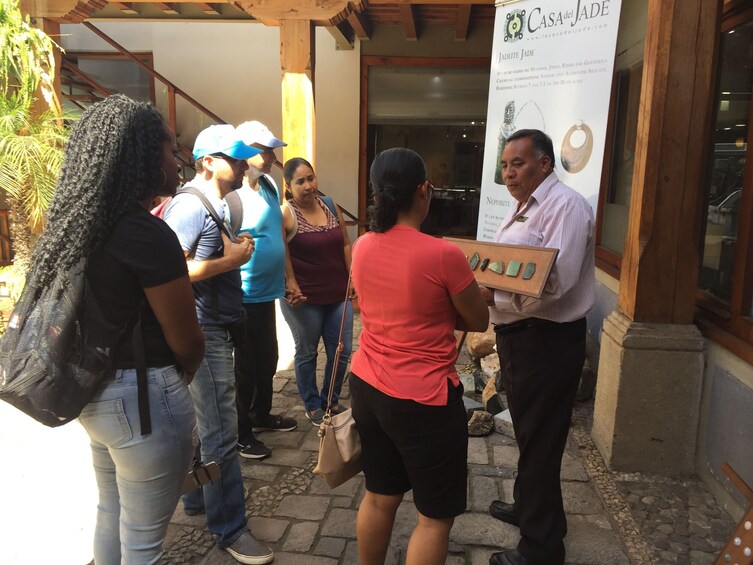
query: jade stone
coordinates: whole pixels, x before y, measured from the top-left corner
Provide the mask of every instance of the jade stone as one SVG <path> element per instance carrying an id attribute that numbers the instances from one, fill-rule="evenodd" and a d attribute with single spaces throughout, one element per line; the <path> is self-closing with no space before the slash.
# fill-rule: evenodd
<path id="1" fill-rule="evenodd" d="M 471 269 L 474 270 L 478 267 L 480 261 L 480 257 L 478 253 L 476 252 L 475 251 L 469 262 Z"/>
<path id="2" fill-rule="evenodd" d="M 536 264 L 533 262 L 528 262 L 526 265 L 522 275 L 523 280 L 528 280 L 532 278 L 535 272 L 536 268 Z"/>
<path id="3" fill-rule="evenodd" d="M 481 271 L 485 271 L 489 264 L 489 258 L 486 258 L 481 261 L 480 268 Z"/>
<path id="4" fill-rule="evenodd" d="M 504 274 L 505 266 L 503 262 L 501 261 L 496 261 L 489 264 L 488 269 L 498 274 L 502 275 Z"/>
<path id="5" fill-rule="evenodd" d="M 522 264 L 520 261 L 510 261 L 506 271 L 506 275 L 512 277 L 517 277 L 519 273 L 520 268 Z"/>

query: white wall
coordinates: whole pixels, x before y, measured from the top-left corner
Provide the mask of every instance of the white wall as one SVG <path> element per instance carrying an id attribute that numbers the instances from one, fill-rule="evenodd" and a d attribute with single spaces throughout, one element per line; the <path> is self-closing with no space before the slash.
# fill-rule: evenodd
<path id="1" fill-rule="evenodd" d="M 279 28 L 250 22 L 205 23 L 198 22 L 97 22 L 97 27 L 132 52 L 152 52 L 156 70 L 225 121 L 235 124 L 256 118 L 280 136 L 282 128 Z M 334 39 L 326 30 L 317 27 L 315 79 L 317 170 L 322 190 L 354 213 L 357 209 L 359 100 L 359 46 L 352 50 L 336 50 Z M 62 46 L 68 51 L 113 51 L 109 46 L 81 25 L 62 25 Z M 181 102 L 177 109 L 179 142 L 191 147 L 196 133 L 213 122 Z M 166 113 L 164 95 L 160 95 L 161 83 L 157 82 L 157 105 Z M 276 170 L 273 175 L 280 184 L 281 174 Z"/>

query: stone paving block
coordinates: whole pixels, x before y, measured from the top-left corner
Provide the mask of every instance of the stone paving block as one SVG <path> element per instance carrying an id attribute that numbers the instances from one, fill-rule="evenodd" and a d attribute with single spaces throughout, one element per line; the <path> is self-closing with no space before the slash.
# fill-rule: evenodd
<path id="1" fill-rule="evenodd" d="M 504 467 L 488 465 L 486 466 L 475 466 L 471 468 L 471 473 L 474 475 L 502 478 L 514 478 L 517 474 L 517 467 L 502 466 Z"/>
<path id="2" fill-rule="evenodd" d="M 336 558 L 340 557 L 345 549 L 346 541 L 340 538 L 322 537 L 316 546 L 313 553 L 319 555 Z"/>
<path id="3" fill-rule="evenodd" d="M 255 460 L 251 460 L 243 458 L 239 458 L 240 462 L 241 472 L 244 479 L 269 482 L 275 481 L 278 477 L 282 469 L 276 466 L 265 464 L 261 465 L 259 461 Z"/>
<path id="4" fill-rule="evenodd" d="M 184 513 L 182 500 L 180 500 L 176 508 L 170 521 L 170 523 L 202 529 L 206 526 L 206 515 L 202 514 L 195 516 L 189 516 Z"/>
<path id="5" fill-rule="evenodd" d="M 569 514 L 597 514 L 602 511 L 602 503 L 592 485 L 588 483 L 563 481 L 561 482 L 565 513 Z"/>
<path id="6" fill-rule="evenodd" d="M 503 479 L 501 482 L 501 487 L 502 500 L 509 503 L 514 503 L 514 494 L 513 496 L 515 479 Z"/>
<path id="7" fill-rule="evenodd" d="M 273 379 L 272 384 L 273 392 L 278 393 L 282 392 L 290 380 L 276 375 Z"/>
<path id="8" fill-rule="evenodd" d="M 518 528 L 492 518 L 486 513 L 465 513 L 455 519 L 454 525 L 450 533 L 450 540 L 461 545 L 482 545 L 495 547 L 508 548 L 516 547 L 519 537 Z"/>
<path id="9" fill-rule="evenodd" d="M 499 498 L 499 492 L 498 483 L 496 479 L 490 477 L 478 476 L 470 476 L 470 495 L 468 498 L 469 510 L 476 512 L 486 512 L 491 501 Z"/>
<path id="10" fill-rule="evenodd" d="M 332 558 L 320 556 L 315 556 L 308 554 L 281 552 L 275 552 L 274 565 L 338 565 L 338 560 Z M 237 565 L 237 562 L 233 561 L 233 565 Z"/>
<path id="11" fill-rule="evenodd" d="M 410 537 L 417 524 L 417 515 L 415 505 L 411 502 L 403 501 L 398 508 L 396 515 L 390 542 L 390 546 L 403 549 L 407 548 Z"/>
<path id="12" fill-rule="evenodd" d="M 475 547 L 466 552 L 470 558 L 468 562 L 471 565 L 488 565 L 490 557 L 494 552 L 500 551 L 504 548 L 487 549 Z"/>
<path id="13" fill-rule="evenodd" d="M 282 465 L 294 467 L 303 467 L 307 461 L 310 455 L 310 453 L 296 449 L 279 448 L 274 450 L 271 456 L 264 461 L 274 465 Z"/>
<path id="14" fill-rule="evenodd" d="M 206 555 L 204 559 L 200 561 L 201 565 L 237 565 L 237 561 L 228 553 L 226 551 L 222 550 L 215 546 Z"/>
<path id="15" fill-rule="evenodd" d="M 707 565 L 713 562 L 717 555 L 713 554 L 692 550 L 689 553 L 689 565 Z"/>
<path id="16" fill-rule="evenodd" d="M 297 448 L 301 442 L 306 431 L 300 431 L 296 430 L 287 432 L 269 431 L 256 434 L 256 437 L 270 448 L 283 447 Z M 299 422 L 299 428 L 302 426 Z"/>
<path id="17" fill-rule="evenodd" d="M 312 546 L 319 529 L 319 522 L 300 522 L 292 525 L 283 545 L 282 551 L 303 553 L 308 552 Z"/>
<path id="18" fill-rule="evenodd" d="M 329 487 L 321 476 L 315 475 L 309 488 L 309 494 L 316 495 L 322 495 L 348 497 L 353 498 L 357 493 L 363 480 L 363 474 L 360 473 L 343 484 L 333 489 Z"/>
<path id="19" fill-rule="evenodd" d="M 587 482 L 589 478 L 586 472 L 580 457 L 575 457 L 566 451 L 563 456 L 561 471 L 560 475 L 562 480 Z"/>
<path id="20" fill-rule="evenodd" d="M 467 459 L 469 464 L 474 464 L 485 465 L 489 463 L 487 448 L 485 438 L 469 438 L 468 443 L 468 448 Z"/>
<path id="21" fill-rule="evenodd" d="M 248 521 L 248 525 L 250 530 L 255 537 L 260 540 L 269 543 L 276 543 L 282 538 L 290 523 L 288 520 L 265 517 L 258 517 L 252 516 Z"/>
<path id="22" fill-rule="evenodd" d="M 335 508 L 330 511 L 328 516 L 324 521 L 321 531 L 321 535 L 326 536 L 355 539 L 356 535 L 356 522 L 357 512 L 354 510 Z"/>
<path id="23" fill-rule="evenodd" d="M 346 545 L 346 549 L 341 561 L 344 564 L 357 564 L 359 561 L 357 543 L 356 541 L 348 541 Z"/>
<path id="24" fill-rule="evenodd" d="M 568 524 L 568 533 L 565 539 L 566 559 L 568 563 L 587 565 L 629 565 L 630 561 L 624 551 L 622 542 L 612 529 L 607 529 L 599 527 L 579 516 L 567 516 Z"/>
<path id="25" fill-rule="evenodd" d="M 329 499 L 326 497 L 319 497 L 300 495 L 290 495 L 284 497 L 279 504 L 274 515 L 311 520 L 319 520 L 323 519 L 329 506 Z"/>
<path id="26" fill-rule="evenodd" d="M 466 560 L 464 556 L 452 555 L 448 555 L 448 556 L 445 562 L 445 565 L 464 565 L 466 564 Z"/>
<path id="27" fill-rule="evenodd" d="M 341 497 L 334 497 L 332 500 L 332 508 L 350 508 L 353 502 L 353 498 Z"/>
<path id="28" fill-rule="evenodd" d="M 519 455 L 519 451 L 516 445 L 494 445 L 492 449 L 493 460 L 493 464 L 499 467 L 507 467 L 516 468 Z"/>
<path id="29" fill-rule="evenodd" d="M 495 433 L 487 437 L 487 442 L 492 445 L 510 445 L 517 446 L 516 440 L 507 436 L 501 434 Z"/>

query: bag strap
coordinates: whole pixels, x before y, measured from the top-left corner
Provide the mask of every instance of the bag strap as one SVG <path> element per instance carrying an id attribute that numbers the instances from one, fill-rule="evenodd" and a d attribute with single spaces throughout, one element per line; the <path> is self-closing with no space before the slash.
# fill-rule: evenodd
<path id="1" fill-rule="evenodd" d="M 327 420 L 331 417 L 331 405 L 339 362 L 340 354 L 344 348 L 343 339 L 344 325 L 347 312 L 348 301 L 350 300 L 350 293 L 352 273 L 349 272 L 341 321 L 338 339 L 338 345 L 335 352 L 332 371 L 329 388 L 327 404 L 327 408 L 325 412 L 324 419 Z"/>
<path id="2" fill-rule="evenodd" d="M 185 186 L 175 194 L 176 196 L 185 193 L 192 194 L 200 199 L 206 210 L 215 222 L 219 230 L 227 235 L 231 242 L 235 242 L 236 240 L 235 236 L 228 228 L 224 221 L 219 216 L 211 203 L 203 193 L 198 188 L 191 186 Z"/>
<path id="3" fill-rule="evenodd" d="M 144 344 L 142 326 L 141 306 L 139 306 L 139 312 L 137 320 L 132 332 L 133 352 L 137 375 L 137 393 L 141 435 L 143 436 L 148 435 L 152 432 L 148 390 L 145 348 Z"/>
<path id="4" fill-rule="evenodd" d="M 319 197 L 325 204 L 332 213 L 336 221 L 339 223 L 338 215 L 334 201 L 331 197 L 324 195 L 320 193 Z"/>
<path id="5" fill-rule="evenodd" d="M 230 224 L 232 233 L 236 235 L 239 231 L 242 223 L 243 215 L 243 204 L 240 196 L 236 190 L 233 190 L 224 197 L 226 203 L 230 214 Z"/>

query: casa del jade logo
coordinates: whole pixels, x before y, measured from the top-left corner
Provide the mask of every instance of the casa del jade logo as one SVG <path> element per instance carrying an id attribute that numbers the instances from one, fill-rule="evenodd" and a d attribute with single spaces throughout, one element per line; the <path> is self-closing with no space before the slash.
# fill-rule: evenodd
<path id="1" fill-rule="evenodd" d="M 545 9 L 538 6 L 528 10 L 522 9 L 513 9 L 505 15 L 504 42 L 513 43 L 522 39 L 527 34 L 533 35 L 542 31 L 560 27 L 568 27 L 572 28 L 610 15 L 611 0 L 573 0 L 569 7 L 546 11 Z"/>

